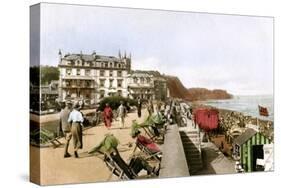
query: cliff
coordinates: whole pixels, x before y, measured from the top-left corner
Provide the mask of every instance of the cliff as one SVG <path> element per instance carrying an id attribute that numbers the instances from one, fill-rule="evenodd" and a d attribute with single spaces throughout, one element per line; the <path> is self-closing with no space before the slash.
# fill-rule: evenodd
<path id="1" fill-rule="evenodd" d="M 229 99 L 233 97 L 233 96 L 226 91 L 227 90 L 217 89 L 211 90 L 204 88 L 186 88 L 181 82 L 178 77 L 172 76 L 165 76 L 167 80 L 168 87 L 170 92 L 170 96 L 176 98 L 180 98 L 191 101 L 199 100 L 218 99 Z"/>
<path id="2" fill-rule="evenodd" d="M 200 100 L 217 99 L 228 99 L 232 98 L 232 95 L 227 92 L 227 91 L 219 89 L 210 90 L 203 88 L 188 88 L 186 92 L 186 98 L 184 98 L 191 101 L 194 100 Z"/>
<path id="3" fill-rule="evenodd" d="M 170 92 L 170 96 L 174 98 L 180 98 L 184 99 L 186 98 L 186 94 L 187 90 L 178 78 L 173 76 L 165 76 L 167 80 L 167 82 L 168 88 Z"/>

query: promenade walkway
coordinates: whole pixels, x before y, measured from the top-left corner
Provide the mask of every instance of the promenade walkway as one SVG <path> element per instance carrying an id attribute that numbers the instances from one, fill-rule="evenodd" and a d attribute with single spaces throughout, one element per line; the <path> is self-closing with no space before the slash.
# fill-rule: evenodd
<path id="1" fill-rule="evenodd" d="M 148 115 L 147 111 L 144 108 L 142 111 L 142 117 L 138 119 L 136 111 L 133 113 L 129 113 L 125 120 L 125 129 L 119 129 L 119 121 L 114 121 L 111 129 L 109 130 L 103 126 L 99 126 L 88 129 L 83 132 L 84 135 L 83 138 L 84 145 L 82 150 L 79 150 L 80 156 L 78 159 L 73 157 L 69 158 L 63 158 L 64 146 L 55 149 L 51 148 L 40 148 L 41 160 L 41 182 L 43 185 L 50 184 L 60 184 L 77 183 L 96 182 L 117 180 L 116 176 L 111 176 L 109 171 L 105 165 L 102 155 L 90 156 L 86 152 L 97 145 L 104 137 L 105 133 L 112 133 L 119 139 L 120 143 L 118 148 L 122 157 L 127 160 L 133 152 L 134 146 L 129 147 L 130 143 L 134 143 L 134 140 L 130 136 L 132 120 L 137 120 L 137 122 L 143 122 Z M 72 155 L 73 153 L 72 141 L 69 148 L 69 151 Z M 34 152 L 40 149 L 35 147 L 31 147 L 31 152 Z M 65 143 L 64 138 L 60 139 L 61 143 Z"/>

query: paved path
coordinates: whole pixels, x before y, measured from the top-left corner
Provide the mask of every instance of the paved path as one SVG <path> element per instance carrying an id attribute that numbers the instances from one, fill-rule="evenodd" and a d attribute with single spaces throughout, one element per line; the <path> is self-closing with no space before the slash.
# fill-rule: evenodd
<path id="1" fill-rule="evenodd" d="M 142 118 L 137 118 L 136 112 L 127 114 L 128 116 L 125 121 L 125 125 L 127 128 L 123 129 L 119 129 L 119 122 L 113 122 L 112 130 L 108 130 L 103 126 L 99 126 L 88 129 L 84 131 L 83 141 L 84 146 L 82 150 L 79 150 L 80 158 L 77 159 L 73 157 L 69 158 L 63 158 L 64 149 L 63 146 L 55 149 L 51 148 L 43 148 L 40 150 L 41 156 L 41 181 L 43 185 L 50 184 L 57 184 L 80 183 L 103 181 L 114 180 L 118 179 L 114 176 L 110 176 L 110 172 L 103 161 L 103 155 L 89 156 L 86 152 L 98 144 L 103 139 L 105 134 L 110 132 L 114 134 L 119 140 L 120 144 L 118 148 L 122 157 L 126 160 L 129 158 L 133 151 L 134 147 L 129 147 L 128 143 L 134 143 L 134 140 L 131 138 L 130 133 L 131 129 L 130 128 L 132 120 L 136 119 L 139 122 L 143 122 L 147 114 L 145 108 L 142 112 Z M 72 142 L 71 141 L 69 152 L 73 154 Z M 35 150 L 39 150 L 39 148 L 31 147 L 31 152 L 34 152 Z M 64 143 L 64 139 L 60 139 Z"/>

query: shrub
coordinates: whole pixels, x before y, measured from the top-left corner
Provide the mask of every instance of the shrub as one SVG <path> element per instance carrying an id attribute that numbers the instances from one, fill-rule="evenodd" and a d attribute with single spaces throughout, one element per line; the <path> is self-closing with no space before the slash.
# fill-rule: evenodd
<path id="1" fill-rule="evenodd" d="M 101 102 L 100 100 L 100 104 L 98 108 L 99 111 L 103 111 L 105 107 L 106 103 L 108 103 L 112 109 L 112 110 L 116 110 L 120 105 L 121 103 L 119 102 L 123 101 L 125 106 L 126 106 L 127 110 L 129 111 L 131 106 L 135 106 L 137 105 L 137 101 L 129 98 L 125 98 L 120 96 L 115 96 L 111 97 L 108 97 L 104 98 Z"/>

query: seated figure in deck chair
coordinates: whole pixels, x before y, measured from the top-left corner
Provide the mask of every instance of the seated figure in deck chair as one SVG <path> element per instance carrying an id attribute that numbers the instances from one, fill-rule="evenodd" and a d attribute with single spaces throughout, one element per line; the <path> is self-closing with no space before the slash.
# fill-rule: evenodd
<path id="1" fill-rule="evenodd" d="M 134 157 L 130 160 L 129 164 L 126 163 L 120 155 L 118 151 L 117 147 L 119 143 L 118 139 L 112 134 L 107 134 L 100 144 L 98 145 L 88 152 L 90 154 L 97 152 L 103 153 L 104 155 L 104 161 L 109 169 L 117 176 L 121 179 L 135 179 L 139 177 L 138 174 L 141 170 L 146 170 L 148 175 L 156 176 L 155 168 L 151 167 L 143 158 L 139 157 Z"/>
<path id="2" fill-rule="evenodd" d="M 135 151 L 137 147 L 143 152 L 149 156 L 149 158 L 153 158 L 160 162 L 161 161 L 162 153 L 157 144 L 152 140 L 142 135 L 138 128 L 138 124 L 135 122 L 133 122 L 131 134 L 132 138 L 136 138 L 136 148 L 133 150 Z"/>
<path id="3" fill-rule="evenodd" d="M 166 128 L 165 124 L 166 122 L 166 120 L 163 115 L 159 112 L 160 113 L 157 113 L 147 117 L 145 121 L 143 123 L 139 124 L 140 128 L 143 128 L 145 132 L 150 138 L 151 139 L 155 141 L 159 140 L 162 141 L 164 140 L 164 136 Z"/>

